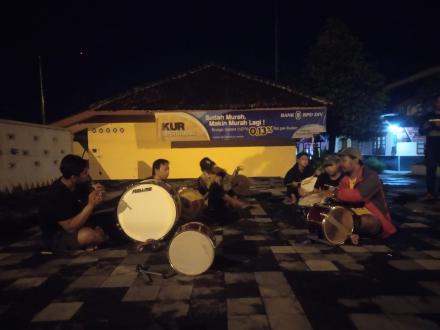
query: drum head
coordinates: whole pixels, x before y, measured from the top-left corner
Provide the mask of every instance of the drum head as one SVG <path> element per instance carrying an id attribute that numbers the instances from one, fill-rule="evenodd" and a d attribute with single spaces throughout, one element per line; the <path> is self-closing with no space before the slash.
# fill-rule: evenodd
<path id="1" fill-rule="evenodd" d="M 183 274 L 192 276 L 201 274 L 207 271 L 212 264 L 215 256 L 215 249 L 212 240 L 206 235 L 198 231 L 188 230 L 180 233 L 173 238 L 169 247 L 169 260 L 172 267 L 178 272 Z"/>
<path id="2" fill-rule="evenodd" d="M 330 243 L 337 245 L 343 244 L 352 233 L 354 228 L 353 217 L 351 211 L 342 207 L 334 207 L 327 215 L 322 224 L 325 236 Z M 331 217 L 331 219 L 328 218 Z"/>
<path id="3" fill-rule="evenodd" d="M 250 193 L 250 182 L 249 178 L 243 175 L 237 175 L 232 177 L 231 182 L 231 188 L 237 195 L 242 196 L 248 196 Z"/>
<path id="4" fill-rule="evenodd" d="M 144 242 L 149 239 L 153 239 L 157 240 L 163 238 L 174 226 L 177 216 L 177 210 L 175 201 L 171 195 L 161 186 L 149 183 L 139 183 L 129 188 L 122 196 L 118 204 L 117 211 L 118 221 L 121 228 L 127 236 L 137 241 Z"/>
<path id="5" fill-rule="evenodd" d="M 311 194 L 299 199 L 298 204 L 299 206 L 308 207 L 312 207 L 313 205 L 321 203 L 323 201 L 323 197 L 321 193 L 313 193 Z"/>

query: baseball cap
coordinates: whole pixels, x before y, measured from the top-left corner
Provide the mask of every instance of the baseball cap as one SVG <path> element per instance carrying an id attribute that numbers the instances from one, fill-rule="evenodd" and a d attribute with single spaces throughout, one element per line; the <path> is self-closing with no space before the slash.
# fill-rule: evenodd
<path id="1" fill-rule="evenodd" d="M 326 157 L 325 156 L 324 162 L 324 166 L 330 165 L 337 164 L 339 163 L 340 159 L 337 155 L 330 155 Z"/>
<path id="2" fill-rule="evenodd" d="M 207 157 L 204 157 L 200 162 L 200 166 L 202 170 L 207 171 L 211 170 L 216 164 L 216 163 Z"/>
<path id="3" fill-rule="evenodd" d="M 351 148 L 346 148 L 342 150 L 338 153 L 340 157 L 341 156 L 349 156 L 353 158 L 355 158 L 361 160 L 363 159 L 363 157 L 360 151 L 356 148 L 353 148 L 349 147 Z"/>

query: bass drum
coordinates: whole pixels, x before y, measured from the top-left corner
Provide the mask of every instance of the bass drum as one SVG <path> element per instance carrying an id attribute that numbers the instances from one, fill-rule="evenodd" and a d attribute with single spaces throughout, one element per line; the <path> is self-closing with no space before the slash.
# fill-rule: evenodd
<path id="1" fill-rule="evenodd" d="M 152 179 L 143 181 L 128 187 L 120 199 L 117 208 L 118 226 L 128 237 L 136 241 L 143 242 L 147 241 L 148 239 L 159 240 L 165 237 L 173 228 L 180 217 L 181 209 L 180 199 L 176 191 L 168 184 L 162 181 Z"/>
<path id="2" fill-rule="evenodd" d="M 170 243 L 168 253 L 169 262 L 173 269 L 182 274 L 192 276 L 200 275 L 208 270 L 211 266 L 214 260 L 215 254 L 215 245 L 216 241 L 214 233 L 204 224 L 197 222 L 189 222 L 178 229 Z"/>
<path id="3" fill-rule="evenodd" d="M 198 190 L 192 188 L 186 187 L 182 187 L 177 191 L 181 201 L 182 210 L 181 215 L 182 219 L 187 220 L 193 220 L 199 218 L 202 214 L 205 208 L 205 201 L 203 197 Z"/>
<path id="4" fill-rule="evenodd" d="M 316 233 L 321 236 L 324 236 L 328 242 L 334 245 L 342 245 L 353 232 L 354 228 L 353 214 L 350 210 L 340 206 L 331 206 L 320 204 L 316 204 L 309 210 L 307 217 L 307 223 L 310 231 Z"/>

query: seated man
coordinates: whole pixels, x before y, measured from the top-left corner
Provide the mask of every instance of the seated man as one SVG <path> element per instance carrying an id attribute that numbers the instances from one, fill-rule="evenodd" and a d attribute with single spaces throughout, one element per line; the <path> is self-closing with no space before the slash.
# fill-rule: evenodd
<path id="1" fill-rule="evenodd" d="M 231 196 L 224 190 L 223 185 L 223 181 L 227 173 L 223 171 L 219 171 L 215 174 L 214 178 L 209 187 L 207 195 L 208 197 L 208 217 L 218 222 L 223 224 L 234 220 L 238 220 L 238 213 L 234 210 L 241 209 L 245 209 L 251 205 Z"/>
<path id="2" fill-rule="evenodd" d="M 287 186 L 287 197 L 284 203 L 292 204 L 296 204 L 301 196 L 300 185 L 303 180 L 314 175 L 314 169 L 310 166 L 309 154 L 302 152 L 297 155 L 295 164 L 286 174 L 284 180 L 284 185 Z"/>
<path id="3" fill-rule="evenodd" d="M 385 198 L 381 182 L 377 173 L 364 167 L 362 161 L 362 156 L 359 150 L 352 148 L 346 148 L 340 152 L 342 170 L 346 175 L 341 181 L 336 196 L 338 200 L 346 204 L 354 212 L 354 224 L 355 229 L 354 233 L 351 237 L 352 243 L 356 245 L 359 243 L 359 235 L 368 235 L 373 236 L 380 235 L 385 238 L 395 233 L 396 229 L 392 222 Z"/>
<path id="4" fill-rule="evenodd" d="M 103 200 L 105 191 L 102 185 L 95 185 L 92 189 L 89 174 L 88 162 L 77 155 L 66 155 L 62 160 L 60 166 L 62 177 L 57 180 L 50 186 L 48 191 L 41 203 L 39 212 L 40 224 L 43 234 L 43 240 L 49 248 L 55 251 L 73 250 L 83 248 L 94 248 L 105 241 L 108 238 L 100 227 L 93 228 L 85 226 L 92 214 L 96 206 L 100 204 Z M 89 191 L 85 199 L 82 188 L 85 184 L 89 184 Z"/>
<path id="5" fill-rule="evenodd" d="M 205 196 L 208 191 L 210 186 L 216 179 L 216 173 L 220 172 L 224 172 L 226 174 L 222 180 L 222 184 L 225 191 L 230 195 L 234 195 L 234 192 L 232 191 L 231 178 L 237 175 L 242 169 L 239 165 L 233 172 L 232 176 L 227 174 L 225 170 L 217 166 L 215 162 L 207 157 L 204 157 L 200 162 L 200 166 L 202 173 L 198 179 L 198 189 L 201 194 Z"/>
<path id="6" fill-rule="evenodd" d="M 153 162 L 152 169 L 152 175 L 146 178 L 147 179 L 154 179 L 160 181 L 165 181 L 169 176 L 170 167 L 169 164 L 170 164 L 168 160 L 164 159 L 158 159 Z"/>
<path id="7" fill-rule="evenodd" d="M 341 180 L 343 176 L 340 169 L 340 158 L 335 155 L 330 155 L 325 158 L 323 166 L 324 166 L 324 172 L 319 175 L 316 182 L 314 186 L 314 192 L 316 193 L 318 192 L 329 191 L 330 194 L 336 187 L 338 187 Z"/>

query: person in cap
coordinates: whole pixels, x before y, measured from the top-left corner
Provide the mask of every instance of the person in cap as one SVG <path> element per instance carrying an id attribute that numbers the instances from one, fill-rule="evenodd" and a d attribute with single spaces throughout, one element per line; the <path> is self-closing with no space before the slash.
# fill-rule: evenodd
<path id="1" fill-rule="evenodd" d="M 337 187 L 338 187 L 343 175 L 340 168 L 340 158 L 336 155 L 328 155 L 324 160 L 323 166 L 325 171 L 319 175 L 315 184 L 314 188 L 314 192 L 333 191 Z"/>
<path id="2" fill-rule="evenodd" d="M 308 154 L 304 152 L 300 152 L 296 158 L 296 162 L 292 168 L 287 172 L 284 178 L 284 184 L 287 188 L 286 194 L 287 194 L 286 200 L 284 202 L 287 204 L 296 204 L 301 196 L 300 187 L 301 181 L 314 175 L 315 171 L 310 164 L 310 158 Z"/>
<path id="3" fill-rule="evenodd" d="M 342 171 L 347 175 L 342 178 L 336 193 L 336 198 L 350 208 L 354 214 L 354 234 L 350 237 L 353 244 L 357 245 L 359 242 L 359 235 L 380 236 L 385 239 L 396 232 L 396 228 L 392 222 L 390 214 L 385 198 L 382 184 L 377 173 L 363 166 L 362 156 L 359 150 L 354 148 L 347 148 L 342 150 L 339 154 L 341 158 L 341 165 Z"/>
<path id="4" fill-rule="evenodd" d="M 198 180 L 198 191 L 208 199 L 208 216 L 212 219 L 220 223 L 229 222 L 235 219 L 238 219 L 238 215 L 233 209 L 247 209 L 251 204 L 240 200 L 235 196 L 231 196 L 228 190 L 225 189 L 224 179 L 228 176 L 225 170 L 217 166 L 215 162 L 205 156 L 200 162 L 202 173 Z"/>

